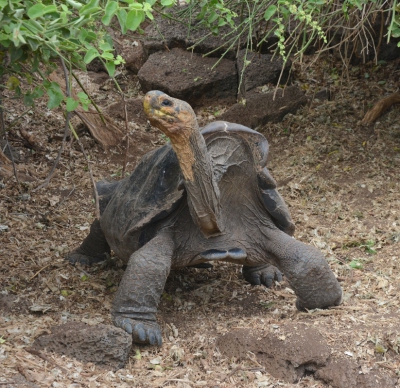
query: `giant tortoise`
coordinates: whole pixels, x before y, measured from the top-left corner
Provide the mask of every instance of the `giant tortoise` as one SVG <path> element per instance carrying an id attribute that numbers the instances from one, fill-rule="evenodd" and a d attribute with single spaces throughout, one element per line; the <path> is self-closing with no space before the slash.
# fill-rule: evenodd
<path id="1" fill-rule="evenodd" d="M 296 306 L 299 310 L 330 307 L 340 304 L 342 295 L 341 288 L 320 250 L 293 239 L 294 226 L 287 207 L 276 188 L 276 184 L 266 167 L 268 143 L 263 135 L 244 126 L 221 121 L 214 122 L 199 130 L 195 114 L 189 104 L 158 91 L 151 91 L 144 97 L 144 109 L 151 123 L 169 137 L 170 143 L 145 155 L 130 177 L 116 183 L 100 182 L 97 186 L 100 198 L 101 217 L 92 224 L 90 233 L 79 247 L 69 254 L 69 261 L 89 264 L 103 260 L 111 249 L 122 259 L 127 260 L 127 266 L 112 304 L 112 318 L 115 325 L 132 334 L 134 343 L 162 345 L 161 331 L 156 320 L 157 307 L 170 269 L 187 266 L 204 266 L 215 261 L 225 261 L 242 265 L 243 277 L 251 283 L 269 286 L 274 278 L 279 280 L 282 270 L 297 297 Z"/>

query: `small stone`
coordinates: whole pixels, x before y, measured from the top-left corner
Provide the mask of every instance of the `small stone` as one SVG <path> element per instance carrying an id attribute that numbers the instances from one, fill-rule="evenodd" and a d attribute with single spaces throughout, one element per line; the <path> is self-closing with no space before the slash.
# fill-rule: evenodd
<path id="1" fill-rule="evenodd" d="M 80 322 L 70 322 L 66 324 L 51 328 L 51 334 L 38 337 L 33 344 L 33 348 L 37 350 L 45 350 L 72 357 L 86 363 L 90 362 L 108 369 L 117 370 L 123 367 L 127 361 L 132 343 L 132 336 L 121 329 L 110 325 L 101 324 L 94 326 L 90 326 Z"/>

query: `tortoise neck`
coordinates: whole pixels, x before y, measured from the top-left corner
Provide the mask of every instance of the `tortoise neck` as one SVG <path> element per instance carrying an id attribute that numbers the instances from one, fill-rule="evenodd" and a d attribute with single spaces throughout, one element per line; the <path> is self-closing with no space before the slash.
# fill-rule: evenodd
<path id="1" fill-rule="evenodd" d="M 221 234 L 223 228 L 220 219 L 220 194 L 213 170 L 212 160 L 208 153 L 206 143 L 196 124 L 186 127 L 184 131 L 180 131 L 180 136 L 171 136 L 171 142 L 177 156 L 184 179 L 184 183 L 188 197 L 188 204 L 191 215 L 194 221 L 200 228 L 205 236 L 209 237 Z"/>

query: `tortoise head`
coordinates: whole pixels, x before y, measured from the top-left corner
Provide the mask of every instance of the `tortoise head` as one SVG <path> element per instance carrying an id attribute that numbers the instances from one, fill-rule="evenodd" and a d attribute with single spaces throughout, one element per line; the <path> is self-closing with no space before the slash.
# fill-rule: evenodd
<path id="1" fill-rule="evenodd" d="M 198 127 L 195 113 L 189 104 L 183 101 L 171 97 L 160 91 L 150 91 L 145 96 L 143 106 L 144 104 L 144 110 L 151 124 L 161 130 L 166 135 L 171 138 L 178 138 L 182 136 L 187 138 L 193 130 L 197 130 Z"/>

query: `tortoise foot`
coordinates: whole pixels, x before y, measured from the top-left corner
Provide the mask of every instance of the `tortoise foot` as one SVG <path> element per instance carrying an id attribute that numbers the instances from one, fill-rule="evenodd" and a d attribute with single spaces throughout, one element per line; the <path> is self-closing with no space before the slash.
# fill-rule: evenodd
<path id="1" fill-rule="evenodd" d="M 74 265 L 78 263 L 82 265 L 86 265 L 90 266 L 104 261 L 108 259 L 109 255 L 106 253 L 96 256 L 91 256 L 84 254 L 79 251 L 79 249 L 76 249 L 68 254 L 65 258 L 69 262 Z"/>
<path id="2" fill-rule="evenodd" d="M 132 339 L 134 343 L 141 344 L 146 344 L 160 346 L 162 345 L 162 339 L 161 330 L 158 324 L 154 321 L 142 320 L 138 320 L 122 316 L 117 315 L 112 317 L 113 322 L 116 326 L 121 328 L 127 332 L 128 334 L 132 334 Z"/>
<path id="3" fill-rule="evenodd" d="M 265 264 L 267 265 L 263 265 L 255 267 L 247 266 L 243 266 L 242 271 L 244 279 L 248 282 L 253 285 L 263 285 L 268 288 L 272 286 L 274 280 L 278 281 L 278 282 L 282 281 L 282 274 L 279 269 L 269 264 Z"/>

